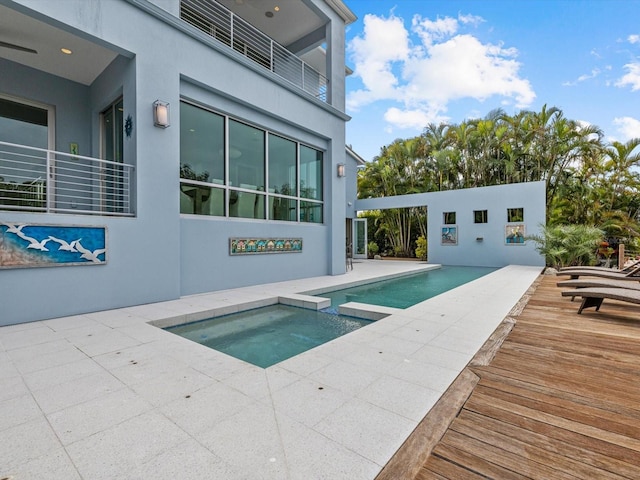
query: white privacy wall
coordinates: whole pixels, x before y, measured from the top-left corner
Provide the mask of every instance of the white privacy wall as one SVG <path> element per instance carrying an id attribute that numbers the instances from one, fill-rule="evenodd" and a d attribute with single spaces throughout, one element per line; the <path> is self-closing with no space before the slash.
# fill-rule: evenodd
<path id="1" fill-rule="evenodd" d="M 545 258 L 536 251 L 534 242 L 528 240 L 523 244 L 506 244 L 506 227 L 525 224 L 525 235 L 539 234 L 541 225 L 545 225 L 545 182 L 529 182 L 515 184 L 409 195 L 404 196 L 357 200 L 355 206 L 358 211 L 417 206 L 428 206 L 428 262 L 446 265 L 482 266 L 500 267 L 511 264 L 541 266 L 545 266 Z M 442 227 L 457 227 L 457 244 L 445 244 L 442 240 Z M 511 208 L 523 208 L 524 221 L 510 224 L 507 220 L 507 211 Z M 486 210 L 488 215 L 488 223 L 480 224 L 474 223 L 474 214 L 475 210 Z M 444 225 L 443 220 L 443 212 L 456 212 L 456 225 Z"/>

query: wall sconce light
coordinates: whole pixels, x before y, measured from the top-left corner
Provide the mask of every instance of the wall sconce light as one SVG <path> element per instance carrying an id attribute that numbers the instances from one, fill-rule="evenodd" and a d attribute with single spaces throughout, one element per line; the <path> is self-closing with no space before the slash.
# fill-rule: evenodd
<path id="1" fill-rule="evenodd" d="M 153 103 L 154 121 L 154 126 L 161 128 L 166 128 L 170 126 L 170 116 L 169 103 L 157 100 Z"/>
<path id="2" fill-rule="evenodd" d="M 346 172 L 345 171 L 345 164 L 343 163 L 339 163 L 337 166 L 337 176 L 340 177 L 345 177 Z"/>

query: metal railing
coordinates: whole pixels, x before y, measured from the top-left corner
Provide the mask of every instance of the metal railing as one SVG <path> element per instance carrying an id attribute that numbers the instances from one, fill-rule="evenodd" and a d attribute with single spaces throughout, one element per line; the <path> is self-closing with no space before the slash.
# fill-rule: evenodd
<path id="1" fill-rule="evenodd" d="M 120 216 L 134 216 L 131 194 L 134 167 L 131 165 L 5 142 L 0 142 L 0 210 Z"/>
<path id="2" fill-rule="evenodd" d="M 180 16 L 183 20 L 286 80 L 308 93 L 325 102 L 327 101 L 327 80 L 324 76 L 288 50 L 244 20 L 213 0 L 181 0 L 180 7 Z"/>

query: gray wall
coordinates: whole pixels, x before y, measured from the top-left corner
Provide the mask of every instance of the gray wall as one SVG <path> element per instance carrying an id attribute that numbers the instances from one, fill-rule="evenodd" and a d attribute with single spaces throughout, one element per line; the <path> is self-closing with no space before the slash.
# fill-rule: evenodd
<path id="1" fill-rule="evenodd" d="M 545 259 L 535 249 L 535 244 L 529 240 L 523 245 L 505 245 L 505 228 L 507 224 L 507 208 L 524 208 L 524 223 L 526 227 L 526 235 L 540 234 L 540 225 L 545 225 L 545 182 L 532 182 L 470 189 L 434 192 L 396 197 L 356 200 L 356 207 L 359 211 L 376 209 L 399 208 L 414 206 L 428 206 L 428 262 L 448 265 L 483 266 L 499 267 L 511 264 L 541 266 L 545 266 Z M 443 245 L 441 241 L 441 229 L 443 225 L 443 212 L 456 212 L 456 219 L 458 230 L 458 245 Z M 473 210 L 488 210 L 488 224 L 474 224 Z M 476 241 L 480 236 L 483 241 Z"/>

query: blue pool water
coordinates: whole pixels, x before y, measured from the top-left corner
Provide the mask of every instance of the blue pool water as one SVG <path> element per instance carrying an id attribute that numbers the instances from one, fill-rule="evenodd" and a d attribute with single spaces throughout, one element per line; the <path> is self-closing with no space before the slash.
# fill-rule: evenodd
<path id="1" fill-rule="evenodd" d="M 266 368 L 371 323 L 367 320 L 278 304 L 179 326 L 165 328 L 171 332 L 260 367 Z"/>
<path id="2" fill-rule="evenodd" d="M 497 268 L 483 267 L 443 266 L 442 268 L 389 280 L 385 280 L 360 286 L 319 294 L 318 296 L 331 299 L 333 307 L 349 302 L 357 302 L 404 309 L 476 279 L 497 270 Z"/>

